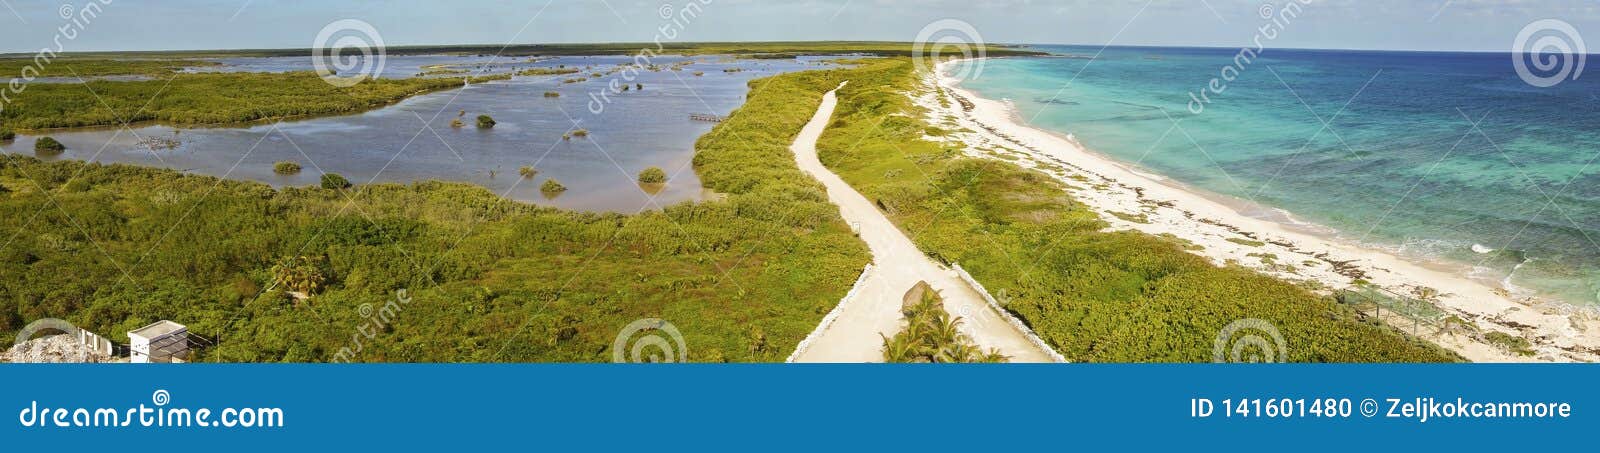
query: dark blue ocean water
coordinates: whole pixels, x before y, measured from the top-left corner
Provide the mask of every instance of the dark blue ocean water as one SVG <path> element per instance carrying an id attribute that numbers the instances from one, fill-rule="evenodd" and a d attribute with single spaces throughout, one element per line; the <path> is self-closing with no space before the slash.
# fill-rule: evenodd
<path id="1" fill-rule="evenodd" d="M 1453 263 L 1476 278 L 1507 283 L 1514 290 L 1581 304 L 1594 304 L 1600 285 L 1600 164 L 1600 108 L 1600 73 L 1539 89 L 1518 76 L 1511 54 L 1338 51 L 1268 49 L 1247 64 L 1236 65 L 1234 49 L 1041 46 L 1058 57 L 983 60 L 981 73 L 964 84 L 987 98 L 1013 100 L 1023 118 L 1034 126 L 1071 134 L 1092 149 L 1198 188 L 1288 211 L 1297 219 L 1332 228 L 1338 236 L 1432 261 Z M 1219 95 L 1207 89 L 1228 65 L 1234 78 Z M 1206 90 L 1204 109 L 1191 108 Z"/>

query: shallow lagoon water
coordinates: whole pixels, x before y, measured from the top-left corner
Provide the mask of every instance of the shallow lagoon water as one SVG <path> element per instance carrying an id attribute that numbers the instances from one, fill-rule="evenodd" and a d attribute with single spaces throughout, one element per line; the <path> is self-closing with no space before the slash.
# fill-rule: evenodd
<path id="1" fill-rule="evenodd" d="M 549 58 L 539 57 L 498 57 L 490 55 L 392 55 L 384 57 L 382 70 L 375 75 L 382 78 L 404 78 L 413 77 L 429 70 L 429 66 L 449 65 L 448 69 L 466 70 L 477 75 L 512 72 L 517 69 L 548 66 Z M 198 73 L 217 72 L 256 72 L 275 73 L 314 70 L 313 60 L 307 56 L 283 56 L 279 57 L 233 57 L 208 59 L 221 64 L 216 66 L 203 66 L 188 68 L 184 72 Z M 565 61 L 581 60 L 586 57 L 566 57 Z M 669 60 L 657 58 L 658 63 Z"/>
<path id="2" fill-rule="evenodd" d="M 324 172 L 339 173 L 356 183 L 437 180 L 474 183 L 511 199 L 577 210 L 633 212 L 706 197 L 691 165 L 694 142 L 714 124 L 688 119 L 691 113 L 727 114 L 745 102 L 749 80 L 784 72 L 819 68 L 822 58 L 787 60 L 733 60 L 718 56 L 697 57 L 680 71 L 640 71 L 634 82 L 645 88 L 611 95 L 612 102 L 599 114 L 590 112 L 590 93 L 601 90 L 612 77 L 622 78 L 622 72 L 579 83 L 563 84 L 560 79 L 607 71 L 632 59 L 624 56 L 556 57 L 523 67 L 595 67 L 574 75 L 519 77 L 413 97 L 395 105 L 356 115 L 305 119 L 238 127 L 178 128 L 156 125 L 51 132 L 47 134 L 67 145 L 67 152 L 47 158 L 145 165 L 282 186 L 313 186 Z M 663 187 L 642 188 L 636 182 L 637 173 L 653 165 L 665 169 L 671 178 Z M 274 161 L 293 160 L 305 167 L 298 175 L 277 175 L 272 170 Z M 32 155 L 34 136 L 20 135 L 5 151 Z M 539 186 L 552 177 L 570 189 L 553 197 L 540 193 Z M 499 123 L 491 129 L 474 128 L 476 115 L 490 115 Z M 144 142 L 177 140 L 175 149 L 153 149 Z M 539 173 L 533 178 L 521 178 L 520 166 L 535 166 Z M 691 58 L 662 56 L 654 61 L 664 66 Z M 589 130 L 589 136 L 563 139 L 564 134 L 579 128 Z M 463 128 L 453 129 L 449 124 L 464 109 Z M 561 93 L 559 98 L 546 98 L 547 90 Z"/>

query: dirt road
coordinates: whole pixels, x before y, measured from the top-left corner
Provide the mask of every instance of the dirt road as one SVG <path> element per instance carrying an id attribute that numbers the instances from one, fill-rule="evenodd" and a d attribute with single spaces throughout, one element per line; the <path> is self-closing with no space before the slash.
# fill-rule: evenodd
<path id="1" fill-rule="evenodd" d="M 952 270 L 944 268 L 931 260 L 866 198 L 825 167 L 818 158 L 816 146 L 837 105 L 836 90 L 826 93 L 819 109 L 791 146 L 800 168 L 824 184 L 830 200 L 839 207 L 843 218 L 859 231 L 859 236 L 870 247 L 875 265 L 864 281 L 857 295 L 843 306 L 835 322 L 816 335 L 810 347 L 796 358 L 795 362 L 882 362 L 882 335 L 892 336 L 900 330 L 903 316 L 900 312 L 902 295 L 918 281 L 926 281 L 943 297 L 946 311 L 964 319 L 960 329 L 985 350 L 996 347 L 1013 362 L 1050 362 L 1052 357 L 1034 345 L 1025 334 L 1010 324 Z"/>

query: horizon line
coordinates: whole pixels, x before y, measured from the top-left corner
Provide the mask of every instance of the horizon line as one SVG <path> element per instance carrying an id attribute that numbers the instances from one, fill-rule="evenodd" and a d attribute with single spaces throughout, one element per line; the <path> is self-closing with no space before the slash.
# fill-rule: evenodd
<path id="1" fill-rule="evenodd" d="M 387 45 L 385 49 L 422 49 L 439 47 L 481 48 L 485 49 L 542 46 L 586 46 L 657 45 L 657 43 L 641 41 L 617 41 L 613 42 L 556 42 L 493 44 L 471 43 L 409 44 Z M 177 49 L 123 50 L 93 50 L 58 52 L 63 56 L 98 54 L 160 54 L 250 52 L 274 52 L 311 51 L 313 47 L 253 47 L 249 48 Z M 989 46 L 1018 49 L 1041 46 L 1085 47 L 1092 48 L 1207 49 L 1225 50 L 1251 47 L 1208 45 L 1050 43 L 1045 42 L 1031 43 L 994 42 L 981 44 Z M 1342 52 L 1438 53 L 1473 54 L 1514 54 L 1513 50 L 1447 50 L 1297 47 L 1288 46 L 1284 47 L 1268 47 L 1264 49 Z M 876 40 L 821 40 L 713 41 L 686 41 L 660 44 L 669 47 L 713 44 L 854 43 L 900 44 L 915 45 L 914 41 Z M 13 51 L 0 53 L 0 59 L 33 56 L 38 52 Z M 1585 55 L 1600 55 L 1600 53 L 1585 53 Z"/>

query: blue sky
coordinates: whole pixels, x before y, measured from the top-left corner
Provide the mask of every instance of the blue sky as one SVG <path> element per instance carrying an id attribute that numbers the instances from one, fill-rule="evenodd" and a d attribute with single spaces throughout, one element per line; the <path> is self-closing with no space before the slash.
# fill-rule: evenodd
<path id="1" fill-rule="evenodd" d="M 326 0 L 109 0 L 99 17 L 65 45 L 69 51 L 309 47 L 322 26 L 339 19 L 356 18 L 373 24 L 388 45 L 649 41 L 664 22 L 657 15 L 662 6 L 709 1 L 699 19 L 687 25 L 678 41 L 863 39 L 911 41 L 927 23 L 950 17 L 971 23 L 986 41 L 1081 44 L 1239 46 L 1246 44 L 1264 22 L 1258 15 L 1265 2 L 1246 0 L 716 0 L 428 0 L 424 1 Z M 1301 17 L 1273 44 L 1280 47 L 1507 51 L 1523 26 L 1542 18 L 1562 19 L 1600 43 L 1600 0 L 1311 0 Z M 30 52 L 51 44 L 57 28 L 66 23 L 59 14 L 64 4 L 77 6 L 108 0 L 0 0 L 0 52 Z M 1270 0 L 1275 6 L 1303 0 Z"/>

